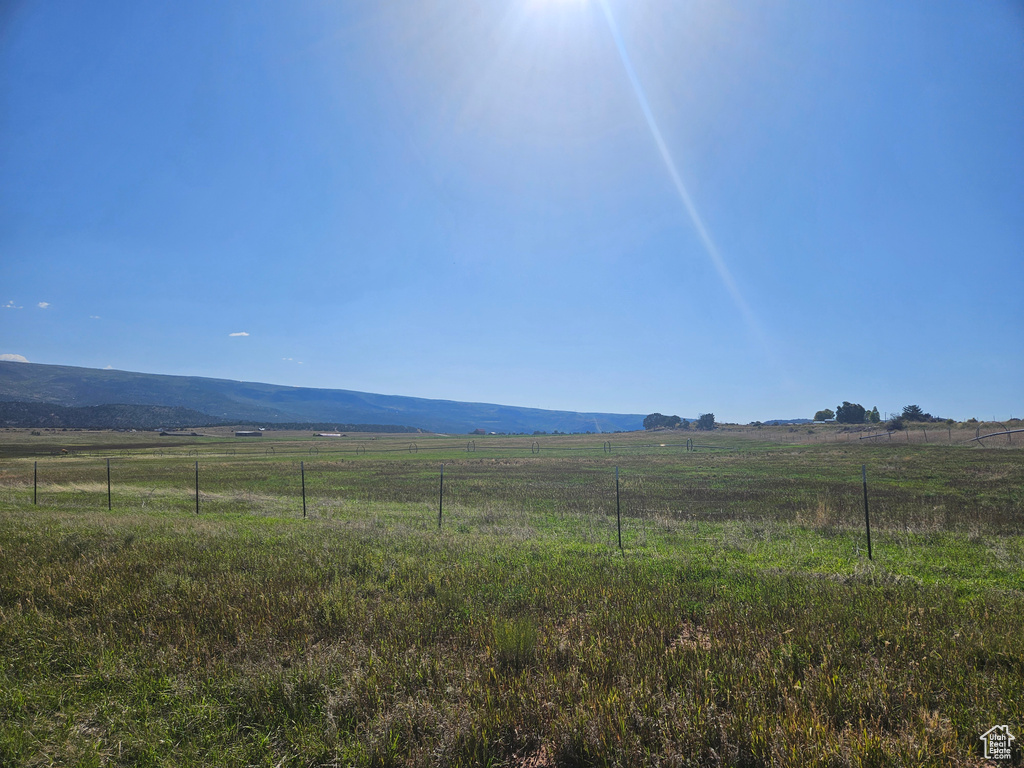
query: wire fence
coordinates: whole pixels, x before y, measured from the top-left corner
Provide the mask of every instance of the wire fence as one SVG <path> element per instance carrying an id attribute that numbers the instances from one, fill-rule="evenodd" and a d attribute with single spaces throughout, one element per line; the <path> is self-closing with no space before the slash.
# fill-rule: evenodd
<path id="1" fill-rule="evenodd" d="M 68 509 L 156 509 L 204 514 L 236 513 L 291 516 L 338 517 L 360 506 L 398 505 L 412 514 L 434 515 L 440 501 L 455 513 L 482 518 L 501 512 L 525 516 L 586 517 L 619 515 L 635 521 L 766 520 L 840 529 L 861 526 L 861 463 L 851 455 L 844 465 L 811 466 L 789 453 L 683 442 L 614 444 L 610 441 L 558 446 L 532 440 L 477 448 L 472 441 L 404 441 L 400 444 L 325 447 L 296 444 L 232 447 L 221 444 L 127 451 L 111 456 L 84 455 L 15 462 L 0 468 L 0 498 L 17 509 L 38 505 Z M 883 528 L 926 530 L 1017 531 L 1024 516 L 1024 500 L 1012 489 L 992 492 L 993 485 L 973 470 L 959 482 L 926 487 L 899 462 L 882 463 L 871 471 L 873 525 Z M 615 470 L 622 472 L 616 500 Z"/>

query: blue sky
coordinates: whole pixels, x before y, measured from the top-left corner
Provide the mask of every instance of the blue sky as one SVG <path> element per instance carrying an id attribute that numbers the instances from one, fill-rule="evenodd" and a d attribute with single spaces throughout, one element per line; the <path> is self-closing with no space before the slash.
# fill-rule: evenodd
<path id="1" fill-rule="evenodd" d="M 183 2 L 14 3 L 0 5 L 0 351 L 39 362 L 586 411 L 715 414 L 721 422 L 804 416 L 848 400 L 891 412 L 911 403 L 954 418 L 1024 416 L 1024 5 L 1018 2 L 689 2 L 661 0 L 545 0 L 342 2 Z"/>

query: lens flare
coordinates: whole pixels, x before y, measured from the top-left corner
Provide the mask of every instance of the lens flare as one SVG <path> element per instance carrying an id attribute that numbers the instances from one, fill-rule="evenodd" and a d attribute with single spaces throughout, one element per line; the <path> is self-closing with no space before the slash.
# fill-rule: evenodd
<path id="1" fill-rule="evenodd" d="M 661 157 L 683 205 L 708 255 L 722 282 L 750 329 L 763 343 L 765 339 L 763 331 L 739 290 L 728 267 L 703 222 L 678 171 L 662 135 L 645 94 L 630 60 L 607 0 L 599 0 L 625 71 Z"/>

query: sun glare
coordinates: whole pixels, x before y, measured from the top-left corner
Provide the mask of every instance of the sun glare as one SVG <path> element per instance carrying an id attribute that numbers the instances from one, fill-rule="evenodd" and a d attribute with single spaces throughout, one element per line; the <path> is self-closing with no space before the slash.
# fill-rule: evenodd
<path id="1" fill-rule="evenodd" d="M 724 286 L 753 333 L 764 343 L 764 334 L 756 318 L 746 302 L 696 208 L 665 141 L 631 61 L 607 0 L 598 0 L 623 66 L 653 139 L 682 204 L 709 258 Z"/>

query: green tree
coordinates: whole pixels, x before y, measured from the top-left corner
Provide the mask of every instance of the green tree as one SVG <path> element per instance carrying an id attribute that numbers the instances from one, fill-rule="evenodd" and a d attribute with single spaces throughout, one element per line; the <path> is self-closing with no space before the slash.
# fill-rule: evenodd
<path id="1" fill-rule="evenodd" d="M 865 422 L 866 409 L 861 405 L 844 401 L 842 405 L 836 407 L 836 422 L 848 424 L 861 424 Z"/>
<path id="2" fill-rule="evenodd" d="M 666 416 L 659 413 L 653 413 L 644 418 L 643 425 L 645 430 L 651 430 L 661 428 L 675 429 L 681 427 L 682 421 L 678 415 Z"/>
<path id="3" fill-rule="evenodd" d="M 876 405 L 871 411 L 867 413 L 866 418 L 868 423 L 876 424 L 880 423 L 881 419 Z"/>
<path id="4" fill-rule="evenodd" d="M 699 430 L 704 430 L 706 431 L 715 429 L 715 417 L 713 413 L 700 414 L 695 426 Z"/>
<path id="5" fill-rule="evenodd" d="M 814 416 L 814 421 L 825 421 L 830 420 L 835 418 L 835 413 L 830 409 L 824 409 L 816 412 Z"/>
<path id="6" fill-rule="evenodd" d="M 907 421 L 912 421 L 916 422 L 923 421 L 929 421 L 931 418 L 930 414 L 926 414 L 918 405 L 908 405 L 903 408 L 902 414 L 902 418 Z"/>

